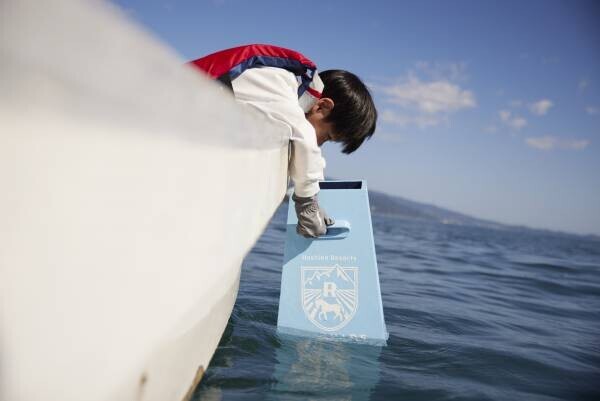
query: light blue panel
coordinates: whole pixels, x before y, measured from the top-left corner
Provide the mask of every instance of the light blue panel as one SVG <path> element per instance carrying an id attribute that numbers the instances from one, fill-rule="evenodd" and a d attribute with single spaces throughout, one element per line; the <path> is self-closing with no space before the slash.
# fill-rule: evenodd
<path id="1" fill-rule="evenodd" d="M 297 335 L 325 335 L 360 340 L 372 343 L 385 343 L 388 337 L 384 320 L 366 181 L 325 181 L 320 183 L 319 204 L 337 223 L 328 229 L 327 235 L 314 239 L 307 239 L 297 234 L 294 202 L 290 199 L 288 213 L 284 259 L 278 319 L 278 331 Z"/>

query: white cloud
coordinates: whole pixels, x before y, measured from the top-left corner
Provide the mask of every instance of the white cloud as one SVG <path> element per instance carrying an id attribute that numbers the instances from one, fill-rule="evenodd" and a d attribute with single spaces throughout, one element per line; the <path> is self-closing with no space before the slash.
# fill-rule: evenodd
<path id="1" fill-rule="evenodd" d="M 405 126 L 409 124 L 410 120 L 409 116 L 399 114 L 390 109 L 384 109 L 381 113 L 379 117 L 382 122 L 389 123 L 401 126 Z"/>
<path id="2" fill-rule="evenodd" d="M 576 150 L 580 150 L 584 149 L 589 145 L 589 141 L 580 139 L 570 140 L 561 139 L 554 136 L 547 135 L 549 136 L 534 137 L 530 137 L 525 140 L 528 146 L 540 150 L 547 151 L 555 149 Z"/>
<path id="3" fill-rule="evenodd" d="M 467 64 L 464 62 L 436 62 L 420 61 L 416 63 L 416 69 L 423 73 L 432 80 L 466 81 L 469 77 L 466 73 Z"/>
<path id="4" fill-rule="evenodd" d="M 548 99 L 542 99 L 538 101 L 530 104 L 529 105 L 529 110 L 534 114 L 539 116 L 547 114 L 548 110 L 554 105 L 552 101 Z"/>
<path id="5" fill-rule="evenodd" d="M 518 116 L 513 116 L 511 112 L 507 110 L 499 110 L 499 116 L 501 120 L 504 124 L 512 129 L 517 131 L 521 129 L 527 125 L 527 121 L 525 118 Z"/>
<path id="6" fill-rule="evenodd" d="M 386 142 L 395 143 L 402 143 L 404 142 L 404 138 L 402 134 L 400 133 L 384 131 L 382 132 L 377 131 L 376 134 L 377 140 L 382 140 Z"/>
<path id="7" fill-rule="evenodd" d="M 380 114 L 380 118 L 383 123 L 404 127 L 414 126 L 423 129 L 449 123 L 450 115 L 462 110 L 476 107 L 476 100 L 473 92 L 465 89 L 457 81 L 466 80 L 466 63 L 428 62 L 422 61 L 417 63 L 413 69 L 408 71 L 405 76 L 391 84 L 383 85 L 372 85 L 373 89 L 383 95 L 384 100 L 387 104 L 387 108 Z"/>
<path id="8" fill-rule="evenodd" d="M 585 109 L 588 114 L 591 115 L 596 115 L 600 114 L 600 108 L 592 106 L 587 106 Z"/>
<path id="9" fill-rule="evenodd" d="M 586 78 L 581 78 L 578 84 L 578 88 L 580 92 L 582 92 L 586 90 L 590 85 L 590 81 Z"/>
<path id="10" fill-rule="evenodd" d="M 514 117 L 510 122 L 510 126 L 515 129 L 518 130 L 519 130 L 527 125 L 527 120 L 521 117 Z"/>
<path id="11" fill-rule="evenodd" d="M 443 122 L 447 121 L 446 117 L 427 114 L 408 114 L 388 109 L 384 109 L 380 117 L 382 122 L 388 123 L 403 127 L 414 125 L 422 129 L 438 125 Z"/>
<path id="12" fill-rule="evenodd" d="M 484 132 L 489 133 L 496 133 L 498 131 L 498 127 L 495 125 L 491 124 L 491 125 L 486 126 L 483 128 Z"/>
<path id="13" fill-rule="evenodd" d="M 552 137 L 546 136 L 544 137 L 532 137 L 526 138 L 526 143 L 531 147 L 542 150 L 549 150 L 555 147 L 556 143 L 556 138 Z"/>
<path id="14" fill-rule="evenodd" d="M 514 99 L 516 100 L 511 100 L 509 103 L 510 107 L 517 108 L 521 107 L 523 105 L 523 101 L 522 100 Z"/>
<path id="15" fill-rule="evenodd" d="M 428 114 L 445 113 L 455 112 L 462 109 L 471 108 L 476 106 L 475 97 L 471 91 L 465 90 L 447 80 L 442 80 L 425 82 L 413 76 L 409 76 L 407 82 L 388 87 L 383 90 L 388 96 L 388 101 L 406 108 L 414 108 L 421 112 Z"/>
<path id="16" fill-rule="evenodd" d="M 556 64 L 560 62 L 560 59 L 556 56 L 551 56 L 549 57 L 542 57 L 541 62 L 545 65 L 552 64 Z"/>

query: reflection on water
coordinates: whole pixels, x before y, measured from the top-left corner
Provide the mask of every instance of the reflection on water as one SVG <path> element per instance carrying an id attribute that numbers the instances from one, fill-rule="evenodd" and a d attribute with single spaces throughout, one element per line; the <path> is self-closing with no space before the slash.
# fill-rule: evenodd
<path id="1" fill-rule="evenodd" d="M 266 398 L 270 400 L 280 400 L 284 394 L 287 399 L 299 399 L 326 398 L 332 400 L 356 400 L 369 399 L 369 395 L 379 379 L 379 366 L 378 359 L 381 352 L 381 347 L 359 344 L 329 341 L 313 338 L 304 338 L 284 335 L 280 335 L 281 342 L 276 351 L 276 358 L 277 362 L 273 376 L 275 383 Z"/>

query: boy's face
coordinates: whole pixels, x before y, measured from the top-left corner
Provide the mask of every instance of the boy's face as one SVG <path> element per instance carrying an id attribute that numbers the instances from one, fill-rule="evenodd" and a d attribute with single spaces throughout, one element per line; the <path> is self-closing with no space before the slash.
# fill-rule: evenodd
<path id="1" fill-rule="evenodd" d="M 320 98 L 306 115 L 307 120 L 311 123 L 315 130 L 317 139 L 318 147 L 329 140 L 332 140 L 334 136 L 333 128 L 333 124 L 326 121 L 326 120 L 334 106 L 333 100 L 329 98 Z"/>

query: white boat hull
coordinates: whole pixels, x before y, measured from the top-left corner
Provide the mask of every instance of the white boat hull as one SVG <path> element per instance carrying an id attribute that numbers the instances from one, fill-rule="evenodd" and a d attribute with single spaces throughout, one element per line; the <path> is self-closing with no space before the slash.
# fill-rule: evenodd
<path id="1" fill-rule="evenodd" d="M 237 105 L 226 92 L 183 65 L 183 61 L 127 21 L 112 7 L 96 2 L 56 1 L 50 7 L 39 7 L 37 2 L 17 0 L 0 4 L 0 264 L 0 400 L 183 400 L 207 367 L 222 334 L 236 298 L 242 260 L 262 232 L 286 191 L 289 129 Z"/>

